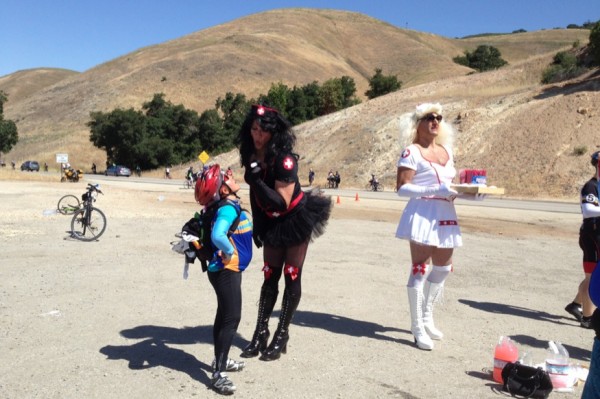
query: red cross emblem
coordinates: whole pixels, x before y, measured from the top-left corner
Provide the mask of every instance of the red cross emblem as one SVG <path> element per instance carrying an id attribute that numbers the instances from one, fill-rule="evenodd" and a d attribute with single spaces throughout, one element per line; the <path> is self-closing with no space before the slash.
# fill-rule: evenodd
<path id="1" fill-rule="evenodd" d="M 420 273 L 423 275 L 425 275 L 427 268 L 427 264 L 423 263 L 424 264 L 413 264 L 413 267 L 412 274 L 415 275 L 419 273 Z"/>
<path id="2" fill-rule="evenodd" d="M 284 270 L 284 274 L 290 275 L 291 279 L 294 280 L 299 276 L 297 276 L 299 269 L 299 268 L 291 265 L 287 265 Z"/>
<path id="3" fill-rule="evenodd" d="M 402 152 L 401 157 L 404 158 L 408 158 L 406 157 L 410 156 L 410 150 L 408 149 L 406 149 Z"/>
<path id="4" fill-rule="evenodd" d="M 264 276 L 267 281 L 270 277 L 272 273 L 272 269 L 269 266 L 269 265 L 265 263 L 263 268 L 262 271 L 264 272 Z"/>
<path id="5" fill-rule="evenodd" d="M 294 162 L 292 158 L 288 156 L 283 161 L 283 167 L 287 170 L 291 170 L 294 166 Z"/>

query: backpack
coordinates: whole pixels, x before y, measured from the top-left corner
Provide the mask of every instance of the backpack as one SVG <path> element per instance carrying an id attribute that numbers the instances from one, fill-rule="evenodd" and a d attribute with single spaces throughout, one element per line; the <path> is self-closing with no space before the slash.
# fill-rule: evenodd
<path id="1" fill-rule="evenodd" d="M 194 248 L 196 257 L 201 261 L 203 272 L 207 271 L 208 262 L 213 259 L 215 248 L 211 240 L 212 228 L 218 209 L 226 205 L 231 205 L 236 209 L 237 217 L 231 225 L 226 236 L 230 237 L 235 231 L 239 223 L 242 210 L 231 201 L 226 199 L 222 199 L 206 208 L 199 213 L 198 212 L 183 226 L 182 231 L 200 238 L 197 242 L 193 242 L 189 249 Z"/>

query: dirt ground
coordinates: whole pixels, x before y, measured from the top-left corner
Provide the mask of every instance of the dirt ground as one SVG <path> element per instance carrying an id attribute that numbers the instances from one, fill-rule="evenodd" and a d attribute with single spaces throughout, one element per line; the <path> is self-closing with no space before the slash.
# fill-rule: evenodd
<path id="1" fill-rule="evenodd" d="M 249 358 L 245 371 L 230 374 L 238 389 L 235 398 L 489 398 L 508 397 L 491 378 L 493 350 L 500 335 L 508 335 L 517 342 L 521 354 L 530 352 L 535 363 L 543 362 L 548 339 L 563 342 L 574 364 L 589 365 L 594 331 L 582 329 L 562 308 L 573 299 L 582 274 L 577 235 L 581 216 L 576 214 L 527 211 L 457 205 L 465 245 L 454 253 L 454 271 L 447 283 L 444 302 L 436 308 L 436 324 L 446 335 L 431 352 L 418 350 L 412 343 L 406 289 L 410 261 L 407 242 L 395 239 L 394 232 L 405 202 L 344 198 L 336 205 L 326 233 L 310 246 L 303 276 L 303 297 L 291 328 L 287 355 L 272 363 Z M 183 258 L 170 250 L 170 240 L 197 208 L 190 190 L 174 185 L 136 183 L 133 179 L 100 181 L 104 193 L 95 204 L 107 214 L 108 228 L 97 242 L 80 242 L 69 237 L 70 216 L 51 214 L 62 194 L 83 194 L 86 182 L 70 183 L 0 180 L 0 281 L 0 349 L 0 398 L 174 398 L 219 397 L 208 388 L 210 364 L 213 358 L 211 330 L 216 303 L 212 288 L 198 266 L 193 264 L 188 281 L 182 278 Z M 262 274 L 260 251 L 256 251 L 252 264 L 244 274 L 242 321 L 230 355 L 236 358 L 253 333 Z M 551 393 L 551 397 L 579 398 L 581 384 L 571 393 Z M 280 302 L 270 323 L 275 328 Z"/>

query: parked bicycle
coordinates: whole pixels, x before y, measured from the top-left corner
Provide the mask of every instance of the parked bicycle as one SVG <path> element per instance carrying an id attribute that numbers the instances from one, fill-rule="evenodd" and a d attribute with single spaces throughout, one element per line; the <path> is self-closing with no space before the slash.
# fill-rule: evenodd
<path id="1" fill-rule="evenodd" d="M 57 208 L 58 213 L 65 215 L 73 214 L 76 211 L 81 208 L 81 202 L 75 195 L 69 194 L 64 196 L 58 201 Z"/>
<path id="2" fill-rule="evenodd" d="M 97 239 L 105 232 L 107 221 L 105 214 L 99 209 L 93 206 L 98 194 L 103 194 L 98 185 L 88 184 L 86 193 L 82 195 L 82 206 L 74 212 L 71 222 L 71 234 L 73 238 L 83 241 L 92 241 Z"/>
<path id="3" fill-rule="evenodd" d="M 184 177 L 183 188 L 188 189 L 192 188 L 195 186 L 195 182 L 193 179 L 186 177 L 185 179 Z"/>

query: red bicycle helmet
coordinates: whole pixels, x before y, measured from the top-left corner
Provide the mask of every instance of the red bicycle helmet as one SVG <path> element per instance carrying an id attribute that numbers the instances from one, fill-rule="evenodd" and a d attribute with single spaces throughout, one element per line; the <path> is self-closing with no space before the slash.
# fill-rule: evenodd
<path id="1" fill-rule="evenodd" d="M 195 187 L 195 198 L 198 203 L 202 205 L 207 205 L 220 199 L 219 191 L 223 181 L 220 165 L 216 164 L 202 172 L 201 176 L 197 179 Z"/>

